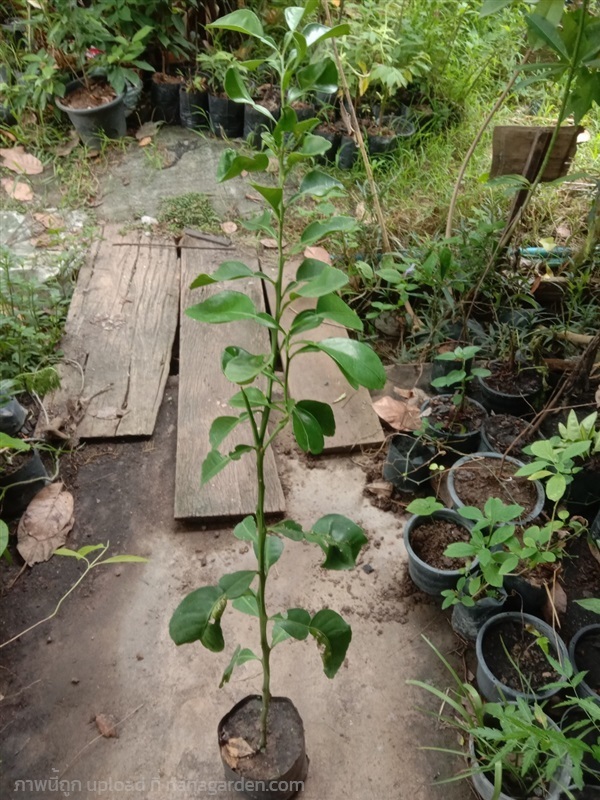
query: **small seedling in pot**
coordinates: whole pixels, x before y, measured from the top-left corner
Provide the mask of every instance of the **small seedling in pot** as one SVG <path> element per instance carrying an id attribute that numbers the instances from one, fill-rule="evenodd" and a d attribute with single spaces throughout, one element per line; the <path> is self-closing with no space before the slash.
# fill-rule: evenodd
<path id="1" fill-rule="evenodd" d="M 447 375 L 438 377 L 431 382 L 435 388 L 442 388 L 453 390 L 452 401 L 456 407 L 459 414 L 463 411 L 467 395 L 468 385 L 477 377 L 488 377 L 491 373 L 487 368 L 477 367 L 469 368 L 469 363 L 481 350 L 479 346 L 471 345 L 463 347 L 458 345 L 453 351 L 442 353 L 435 358 L 439 361 L 457 362 L 459 367 L 450 371 Z"/>

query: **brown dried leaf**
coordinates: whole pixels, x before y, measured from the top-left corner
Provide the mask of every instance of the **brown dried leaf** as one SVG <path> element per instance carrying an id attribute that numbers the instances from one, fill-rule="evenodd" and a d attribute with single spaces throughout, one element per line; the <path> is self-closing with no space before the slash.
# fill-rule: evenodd
<path id="1" fill-rule="evenodd" d="M 595 394 L 595 401 L 598 408 L 600 408 L 600 386 L 599 386 Z"/>
<path id="2" fill-rule="evenodd" d="M 394 387 L 393 389 L 394 393 L 400 396 L 400 397 L 409 401 L 411 405 L 416 405 L 420 407 L 428 400 L 430 399 L 429 395 L 423 390 L 417 387 L 414 387 L 410 389 L 404 389 L 400 387 Z"/>
<path id="3" fill-rule="evenodd" d="M 225 742 L 221 747 L 221 753 L 223 758 L 232 769 L 236 768 L 239 760 L 254 755 L 255 751 L 244 738 L 234 737 Z"/>
<path id="4" fill-rule="evenodd" d="M 266 250 L 267 249 L 276 249 L 278 248 L 278 244 L 276 240 L 271 238 L 264 238 L 260 240 L 260 242 Z"/>
<path id="5" fill-rule="evenodd" d="M 233 234 L 239 229 L 236 223 L 232 221 L 225 221 L 220 226 L 223 232 L 227 234 Z"/>
<path id="6" fill-rule="evenodd" d="M 19 181 L 15 179 L 7 178 L 1 178 L 0 183 L 8 195 L 14 199 L 21 202 L 29 202 L 33 200 L 34 194 L 31 188 L 28 184 Z"/>
<path id="7" fill-rule="evenodd" d="M 139 146 L 141 147 L 145 147 L 151 144 L 152 140 L 152 137 L 147 136 L 139 140 Z"/>
<path id="8" fill-rule="evenodd" d="M 571 236 L 571 231 L 569 227 L 565 224 L 561 224 L 557 226 L 555 233 L 558 238 L 565 239 L 569 239 Z"/>
<path id="9" fill-rule="evenodd" d="M 57 548 L 63 545 L 69 532 L 72 528 L 74 523 L 74 502 L 72 494 L 65 489 L 63 484 L 59 482 L 45 487 L 34 497 L 20 521 L 17 530 L 19 552 L 29 566 L 49 559 Z"/>
<path id="10" fill-rule="evenodd" d="M 418 430 L 421 426 L 421 419 L 419 406 L 412 404 L 407 400 L 397 400 L 389 396 L 385 396 L 371 404 L 378 416 L 396 430 L 401 431 L 411 431 Z"/>
<path id="11" fill-rule="evenodd" d="M 116 727 L 116 721 L 113 715 L 103 714 L 98 714 L 95 718 L 95 722 L 99 732 L 104 738 L 120 738 Z"/>
<path id="12" fill-rule="evenodd" d="M 34 156 L 25 152 L 23 146 L 19 145 L 12 148 L 0 148 L 0 155 L 3 160 L 3 166 L 17 173 L 31 175 L 43 173 L 43 166 L 41 161 Z"/>
<path id="13" fill-rule="evenodd" d="M 56 230 L 64 227 L 64 224 L 61 218 L 53 214 L 49 213 L 36 213 L 32 216 L 37 222 L 41 223 L 44 227 L 48 229 L 52 229 Z"/>
<path id="14" fill-rule="evenodd" d="M 57 146 L 54 150 L 55 155 L 59 157 L 66 157 L 78 146 L 79 142 L 79 138 L 77 132 L 71 128 L 69 139 Z"/>
<path id="15" fill-rule="evenodd" d="M 393 485 L 386 481 L 376 481 L 365 486 L 365 490 L 370 494 L 381 499 L 390 499 L 393 492 Z"/>
<path id="16" fill-rule="evenodd" d="M 136 139 L 139 141 L 156 136 L 162 126 L 162 122 L 146 122 L 138 129 L 135 135 Z"/>
<path id="17" fill-rule="evenodd" d="M 310 258 L 315 259 L 323 262 L 331 266 L 332 261 L 331 256 L 325 248 L 317 246 L 312 246 L 306 248 L 304 252 L 304 258 Z"/>
<path id="18" fill-rule="evenodd" d="M 0 137 L 2 137 L 8 139 L 9 141 L 16 142 L 17 140 L 16 136 L 9 131 L 0 131 Z"/>

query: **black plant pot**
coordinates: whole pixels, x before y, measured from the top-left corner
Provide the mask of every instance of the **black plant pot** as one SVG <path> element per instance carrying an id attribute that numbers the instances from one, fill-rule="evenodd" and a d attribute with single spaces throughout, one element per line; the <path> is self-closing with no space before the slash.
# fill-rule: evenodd
<path id="1" fill-rule="evenodd" d="M 503 584 L 507 594 L 511 596 L 509 599 L 509 606 L 516 610 L 529 614 L 540 615 L 547 600 L 548 596 L 545 586 L 535 584 L 527 580 L 523 575 L 507 575 L 504 579 Z"/>
<path id="2" fill-rule="evenodd" d="M 600 704 L 600 697 L 598 693 L 598 656 L 600 652 L 600 623 L 582 627 L 569 642 L 569 656 L 576 672 L 587 671 L 586 678 L 577 685 L 577 694 L 581 697 L 590 697 Z M 592 667 L 592 673 L 590 676 L 590 667 Z M 596 674 L 592 674 L 595 668 Z"/>
<path id="3" fill-rule="evenodd" d="M 419 442 L 415 437 L 400 433 L 394 435 L 390 442 L 386 459 L 383 469 L 383 479 L 393 484 L 395 488 L 401 491 L 413 492 L 419 488 L 425 488 L 430 476 L 429 466 L 435 456 L 435 450 Z"/>
<path id="4" fill-rule="evenodd" d="M 182 86 L 182 81 L 174 82 L 157 82 L 154 78 L 151 82 L 151 102 L 154 110 L 153 114 L 153 118 L 158 121 L 163 121 L 167 124 L 172 125 L 180 125 L 180 90 Z"/>
<path id="5" fill-rule="evenodd" d="M 0 404 L 0 432 L 4 433 L 10 436 L 14 436 L 23 426 L 27 417 L 27 410 L 14 398 L 10 398 L 6 403 Z"/>
<path id="6" fill-rule="evenodd" d="M 63 104 L 60 98 L 55 98 L 55 103 L 60 110 L 67 114 L 71 122 L 78 134 L 83 144 L 92 149 L 99 150 L 102 145 L 103 138 L 116 139 L 124 137 L 127 131 L 126 112 L 123 95 L 120 95 L 110 102 L 94 108 L 84 109 L 71 108 Z M 83 85 L 81 81 L 73 81 L 66 86 L 66 97 L 77 88 Z"/>
<path id="7" fill-rule="evenodd" d="M 487 417 L 482 426 L 481 433 L 481 451 L 492 452 L 503 454 L 507 449 L 524 430 L 528 424 L 527 420 L 508 414 L 496 414 Z M 532 458 L 522 452 L 522 448 L 531 442 L 531 436 L 521 440 L 511 451 L 512 456 L 527 464 Z"/>
<path id="8" fill-rule="evenodd" d="M 428 427 L 428 435 L 439 442 L 441 446 L 445 445 L 456 454 L 465 455 L 476 452 L 480 445 L 481 435 L 480 428 L 458 432 L 443 431 L 433 427 Z M 485 417 L 488 414 L 481 404 L 471 398 L 467 398 L 466 402 L 477 407 Z M 431 401 L 428 401 L 422 405 L 421 411 L 424 412 L 430 407 Z M 440 399 L 450 399 L 452 395 L 439 395 Z M 431 420 L 430 416 L 427 420 Z"/>
<path id="9" fill-rule="evenodd" d="M 506 593 L 500 589 L 498 598 L 492 597 L 484 597 L 476 601 L 474 606 L 468 607 L 460 603 L 453 606 L 451 621 L 452 628 L 460 636 L 471 641 L 475 641 L 479 631 L 487 620 L 503 611 L 506 598 Z"/>
<path id="10" fill-rule="evenodd" d="M 13 472 L 0 472 L 0 490 L 4 490 L 3 496 L 0 500 L 0 511 L 2 516 L 6 518 L 13 518 L 21 515 L 35 496 L 49 481 L 47 473 L 37 450 L 25 454 L 27 460 Z"/>
<path id="11" fill-rule="evenodd" d="M 205 129 L 209 129 L 208 93 L 205 91 L 194 90 L 188 91 L 185 86 L 181 86 L 179 97 L 179 113 L 181 124 L 183 127 L 195 130 Z"/>
<path id="12" fill-rule="evenodd" d="M 239 138 L 243 135 L 244 127 L 244 105 L 236 103 L 228 98 L 209 94 L 209 105 L 210 123 L 213 133 L 220 138 Z"/>
<path id="13" fill-rule="evenodd" d="M 299 123 L 308 119 L 312 119 L 317 117 L 316 107 L 311 103 L 307 103 L 300 106 L 292 106 L 296 114 L 297 120 Z"/>
<path id="14" fill-rule="evenodd" d="M 576 473 L 573 477 L 573 481 L 568 485 L 565 497 L 565 504 L 570 514 L 582 516 L 591 521 L 596 515 L 600 509 L 600 472 L 590 469 L 584 467 L 580 472 Z"/>
<path id="15" fill-rule="evenodd" d="M 341 139 L 337 156 L 338 167 L 343 170 L 350 170 L 356 162 L 358 151 L 358 146 L 355 139 L 349 136 L 343 135 Z"/>
<path id="16" fill-rule="evenodd" d="M 319 155 L 315 160 L 321 164 L 330 164 L 335 162 L 336 155 L 338 151 L 341 138 L 339 132 L 334 132 L 320 128 L 317 128 L 314 132 L 314 134 L 320 136 L 330 142 L 331 146 L 323 155 Z"/>
<path id="17" fill-rule="evenodd" d="M 390 135 L 376 134 L 368 134 L 367 139 L 369 151 L 370 155 L 384 155 L 392 152 L 398 147 L 398 137 L 394 134 Z"/>
<path id="18" fill-rule="evenodd" d="M 272 131 L 274 127 L 274 123 L 265 115 L 250 105 L 244 105 L 244 118 L 243 137 L 251 146 L 256 148 L 260 147 L 262 140 L 262 133 Z M 280 115 L 278 110 L 272 114 L 276 118 Z"/>
<path id="19" fill-rule="evenodd" d="M 252 758 L 237 759 L 232 757 L 228 749 L 228 741 L 243 738 L 253 747 L 257 748 L 258 742 L 261 699 L 259 695 L 251 695 L 238 702 L 218 724 L 218 739 L 225 776 L 234 790 L 253 800 L 289 800 L 302 790 L 308 771 L 309 760 L 306 754 L 303 724 L 298 711 L 289 699 L 284 697 L 271 697 L 268 721 L 269 736 L 266 750 L 262 757 L 263 771 L 260 775 L 252 768 Z M 278 750 L 276 761 L 268 758 L 270 742 L 274 743 Z"/>
<path id="20" fill-rule="evenodd" d="M 520 416 L 533 413 L 535 409 L 535 404 L 541 393 L 541 379 L 535 389 L 518 392 L 506 392 L 496 389 L 491 386 L 486 378 L 477 377 L 476 379 L 483 399 L 484 404 L 488 409 L 497 413 L 509 413 L 516 416 Z M 488 365 L 493 369 L 493 364 Z"/>

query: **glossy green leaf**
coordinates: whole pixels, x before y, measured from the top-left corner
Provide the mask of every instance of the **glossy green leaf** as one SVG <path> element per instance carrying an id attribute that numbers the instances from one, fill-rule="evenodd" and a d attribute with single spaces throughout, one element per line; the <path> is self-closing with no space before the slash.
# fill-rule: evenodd
<path id="1" fill-rule="evenodd" d="M 315 311 L 324 318 L 335 322 L 349 329 L 361 332 L 363 329 L 363 323 L 359 316 L 336 294 L 329 294 L 319 297 Z"/>
<path id="2" fill-rule="evenodd" d="M 514 0 L 485 0 L 482 7 L 480 11 L 480 17 L 484 17 L 489 16 L 496 13 L 511 4 Z"/>
<path id="3" fill-rule="evenodd" d="M 300 448 L 305 452 L 309 452 L 313 454 L 320 454 L 324 446 L 324 436 L 320 425 L 316 418 L 308 411 L 296 405 L 292 412 L 292 424 L 294 437 Z"/>
<path id="4" fill-rule="evenodd" d="M 274 564 L 278 561 L 282 554 L 284 549 L 284 543 L 277 535 L 268 535 L 266 539 L 265 552 L 265 561 L 267 573 Z M 258 559 L 258 543 L 254 543 L 253 547 L 256 558 Z"/>
<path id="5" fill-rule="evenodd" d="M 303 7 L 293 6 L 285 9 L 284 13 L 286 22 L 290 31 L 295 31 L 304 18 L 305 10 Z"/>
<path id="6" fill-rule="evenodd" d="M 264 153 L 258 153 L 252 157 L 239 155 L 232 149 L 226 149 L 222 154 L 217 169 L 217 181 L 223 182 L 239 176 L 243 172 L 260 172 L 265 171 L 269 163 L 268 156 Z"/>
<path id="7" fill-rule="evenodd" d="M 351 628 L 338 613 L 330 609 L 321 610 L 311 619 L 310 632 L 317 641 L 321 649 L 321 654 L 325 675 L 329 678 L 333 678 L 343 663 L 352 637 Z"/>
<path id="8" fill-rule="evenodd" d="M 0 432 L 0 450 L 7 448 L 19 451 L 30 451 L 31 445 L 21 439 L 10 436 L 4 432 Z"/>
<path id="9" fill-rule="evenodd" d="M 257 528 L 255 519 L 253 516 L 249 515 L 236 525 L 233 531 L 234 536 L 240 540 L 247 541 L 256 542 L 258 538 Z"/>
<path id="10" fill-rule="evenodd" d="M 254 660 L 261 661 L 250 649 L 245 648 L 243 649 L 238 645 L 228 665 L 224 671 L 219 686 L 220 689 L 230 680 L 234 670 L 237 667 Z"/>
<path id="11" fill-rule="evenodd" d="M 206 26 L 209 28 L 231 30 L 258 39 L 272 47 L 274 46 L 270 37 L 266 37 L 262 24 L 258 16 L 252 11 L 248 9 L 240 9 L 219 18 Z"/>
<path id="12" fill-rule="evenodd" d="M 336 363 L 352 387 L 356 389 L 360 385 L 370 389 L 381 389 L 386 383 L 386 374 L 380 359 L 369 346 L 361 342 L 345 338 L 330 338 L 304 346 L 299 352 L 309 352 L 322 351 L 331 357 Z"/>
<path id="13" fill-rule="evenodd" d="M 265 407 L 268 403 L 266 395 L 258 388 L 249 386 L 234 395 L 229 401 L 229 405 L 234 408 L 238 408 L 245 409 L 246 407 L 244 396 L 252 409 Z"/>
<path id="14" fill-rule="evenodd" d="M 316 259 L 307 258 L 303 260 L 297 271 L 296 280 L 303 285 L 294 287 L 293 294 L 299 296 L 317 298 L 339 290 L 348 284 L 348 277 L 344 272 Z"/>
<path id="15" fill-rule="evenodd" d="M 209 441 L 212 449 L 217 449 L 221 443 L 237 426 L 243 419 L 247 418 L 247 414 L 240 417 L 234 416 L 223 416 L 213 419 L 209 433 Z"/>
<path id="16" fill-rule="evenodd" d="M 242 226 L 246 229 L 252 231 L 262 231 L 272 238 L 276 238 L 277 234 L 272 225 L 272 212 L 266 208 L 262 214 L 247 220 L 242 221 Z"/>
<path id="17" fill-rule="evenodd" d="M 282 212 L 283 202 L 283 190 L 278 187 L 274 187 L 262 186 L 252 182 L 252 187 L 266 200 L 274 211 L 277 218 L 280 218 Z"/>
<path id="18" fill-rule="evenodd" d="M 280 629 L 287 635 L 284 638 L 292 637 L 303 642 L 308 636 L 311 619 L 310 615 L 306 610 L 299 608 L 293 608 L 286 611 L 284 615 L 279 615 L 275 623 L 273 631 L 274 642 Z M 283 640 L 279 637 L 279 641 Z"/>
<path id="19" fill-rule="evenodd" d="M 258 605 L 255 593 L 250 589 L 246 594 L 237 599 L 232 602 L 234 608 L 242 613 L 255 617 L 259 617 Z"/>
<path id="20" fill-rule="evenodd" d="M 559 502 L 565 493 L 567 484 L 564 474 L 555 474 L 550 477 L 546 483 L 545 488 L 546 494 L 549 499 L 554 502 Z"/>
<path id="21" fill-rule="evenodd" d="M 269 526 L 268 530 L 279 534 L 294 541 L 301 541 L 305 535 L 301 525 L 291 520 L 285 520 L 283 521 Z"/>
<path id="22" fill-rule="evenodd" d="M 233 382 L 241 385 L 252 382 L 255 378 L 265 370 L 270 361 L 270 356 L 266 354 L 253 355 L 242 348 L 234 346 L 230 346 L 225 349 L 222 359 L 222 366 L 223 372 L 228 379 Z"/>
<path id="23" fill-rule="evenodd" d="M 332 94 L 337 90 L 339 78 L 336 63 L 330 58 L 325 58 L 301 68 L 296 72 L 296 79 L 302 92 L 319 91 L 328 94 Z M 290 96 L 293 98 L 294 93 L 290 91 Z"/>
<path id="24" fill-rule="evenodd" d="M 212 274 L 201 273 L 190 285 L 190 289 L 195 289 L 204 286 L 219 282 L 240 279 L 248 277 L 254 277 L 257 273 L 249 267 L 243 263 L 238 261 L 223 262 Z"/>
<path id="25" fill-rule="evenodd" d="M 233 600 L 238 598 L 247 593 L 247 592 L 257 575 L 257 571 L 239 571 L 222 576 L 219 582 L 219 586 L 226 595 L 228 599 Z"/>
<path id="26" fill-rule="evenodd" d="M 326 153 L 332 148 L 332 143 L 323 137 L 311 133 L 307 133 L 303 141 L 300 149 L 296 155 L 303 157 L 315 157 Z"/>
<path id="27" fill-rule="evenodd" d="M 230 458 L 216 450 L 210 450 L 204 460 L 201 469 L 201 486 L 203 486 L 211 480 L 230 463 Z"/>
<path id="28" fill-rule="evenodd" d="M 323 567 L 332 570 L 344 570 L 353 568 L 356 564 L 356 560 L 362 548 L 368 541 L 362 528 L 351 520 L 339 514 L 328 514 L 319 519 L 313 526 L 311 530 L 306 536 L 307 541 L 315 542 L 322 548 L 326 556 Z"/>
<path id="29" fill-rule="evenodd" d="M 323 321 L 323 316 L 317 313 L 315 309 L 307 309 L 302 311 L 293 319 L 289 329 L 290 336 L 294 336 L 299 334 L 319 327 Z"/>
<path id="30" fill-rule="evenodd" d="M 198 321 L 210 324 L 222 324 L 246 319 L 252 320 L 265 327 L 273 329 L 277 327 L 275 320 L 269 315 L 262 312 L 258 312 L 253 302 L 246 294 L 232 290 L 224 290 L 208 298 L 202 302 L 186 309 L 186 315 Z"/>
<path id="31" fill-rule="evenodd" d="M 356 230 L 358 226 L 355 218 L 347 216 L 335 216 L 324 222 L 316 221 L 308 225 L 301 235 L 301 242 L 303 247 L 314 244 L 326 237 L 336 233 L 343 233 L 352 232 Z"/>
<path id="32" fill-rule="evenodd" d="M 220 622 L 221 617 L 226 607 L 227 599 L 224 593 L 220 587 L 208 586 L 196 590 L 187 595 L 174 612 L 171 618 L 169 628 L 170 636 L 176 645 L 199 641 L 208 649 L 214 652 L 221 652 L 224 647 L 224 642 Z"/>
<path id="33" fill-rule="evenodd" d="M 470 558 L 474 556 L 476 551 L 473 545 L 466 542 L 455 542 L 448 545 L 444 551 L 444 555 L 453 558 Z"/>
<path id="34" fill-rule="evenodd" d="M 351 31 L 350 26 L 346 23 L 334 26 L 330 28 L 319 23 L 310 23 L 304 28 L 302 32 L 305 37 L 309 47 L 331 38 L 338 38 L 348 35 Z"/>
<path id="35" fill-rule="evenodd" d="M 575 600 L 576 603 L 586 610 L 600 615 L 600 599 L 596 598 L 592 598 L 588 599 Z"/>
<path id="36" fill-rule="evenodd" d="M 266 107 L 255 102 L 252 98 L 242 78 L 237 69 L 232 67 L 227 70 L 225 78 L 224 85 L 225 90 L 229 98 L 234 102 L 249 105 L 255 110 L 275 123 L 275 119 L 270 111 Z"/>
<path id="37" fill-rule="evenodd" d="M 301 182 L 297 195 L 304 195 L 306 194 L 317 197 L 324 197 L 334 189 L 342 189 L 343 185 L 341 182 L 329 175 L 319 170 L 313 170 L 307 173 Z"/>
<path id="38" fill-rule="evenodd" d="M 296 403 L 296 408 L 301 408 L 311 414 L 318 422 L 324 435 L 330 437 L 335 435 L 336 428 L 334 414 L 331 406 L 324 402 L 311 400 L 301 400 Z"/>

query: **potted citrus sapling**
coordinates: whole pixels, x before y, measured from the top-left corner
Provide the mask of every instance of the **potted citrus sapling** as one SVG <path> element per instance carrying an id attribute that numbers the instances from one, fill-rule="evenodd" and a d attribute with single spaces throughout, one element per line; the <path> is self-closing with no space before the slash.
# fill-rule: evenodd
<path id="1" fill-rule="evenodd" d="M 268 607 L 267 584 L 270 569 L 283 553 L 283 538 L 317 544 L 325 552 L 324 568 L 337 570 L 352 568 L 366 539 L 361 528 L 342 515 L 331 513 L 316 521 L 308 531 L 291 519 L 272 525 L 265 520 L 264 456 L 279 432 L 289 425 L 302 451 L 321 453 L 325 436 L 334 435 L 335 423 L 332 408 L 323 402 L 291 398 L 288 381 L 289 364 L 304 353 L 320 351 L 330 356 L 353 387 L 381 388 L 386 380 L 382 364 L 370 347 L 354 339 L 333 337 L 315 343 L 303 336 L 327 318 L 359 332 L 362 322 L 336 293 L 347 281 L 346 274 L 314 258 L 304 258 L 292 283 L 284 283 L 284 241 L 293 239 L 286 223 L 290 207 L 306 198 L 324 196 L 340 183 L 310 166 L 312 158 L 326 151 L 329 143 L 311 133 L 319 120 L 299 121 L 290 103 L 289 87 L 294 79 L 304 91 L 315 91 L 310 79 L 315 70 L 302 66 L 309 50 L 323 40 L 346 32 L 346 26 L 329 27 L 304 22 L 317 5 L 313 0 L 304 6 L 285 9 L 288 30 L 279 46 L 264 32 L 260 19 L 250 10 L 239 10 L 217 20 L 212 27 L 235 31 L 259 40 L 272 53 L 281 89 L 281 113 L 272 130 L 261 134 L 266 151 L 242 157 L 232 150 L 224 151 L 218 170 L 219 180 L 227 180 L 246 173 L 266 172 L 271 157 L 278 165 L 276 185 L 251 184 L 269 206 L 261 216 L 247 224 L 250 229 L 277 240 L 277 271 L 274 279 L 237 261 L 224 262 L 212 275 L 200 274 L 191 286 L 200 287 L 216 282 L 257 278 L 271 282 L 275 299 L 271 314 L 259 312 L 245 293 L 225 289 L 186 311 L 198 322 L 220 324 L 245 318 L 268 329 L 271 345 L 266 353 L 254 354 L 234 345 L 225 349 L 221 364 L 224 374 L 238 389 L 229 402 L 234 414 L 214 419 L 210 431 L 211 449 L 202 466 L 202 484 L 206 484 L 231 461 L 251 455 L 255 459 L 256 513 L 236 525 L 234 537 L 252 543 L 257 562 L 256 568 L 222 576 L 217 585 L 200 587 L 183 599 L 170 620 L 170 635 L 177 645 L 198 642 L 215 653 L 225 649 L 221 620 L 229 604 L 256 618 L 260 637 L 260 653 L 238 645 L 223 675 L 221 686 L 229 680 L 235 668 L 251 660 L 260 663 L 262 670 L 262 693 L 244 698 L 220 722 L 217 733 L 226 777 L 244 782 L 246 796 L 267 800 L 294 796 L 306 777 L 307 767 L 302 720 L 289 699 L 271 696 L 271 655 L 273 648 L 286 639 L 306 640 L 311 635 L 320 647 L 325 674 L 332 679 L 342 664 L 351 638 L 351 628 L 334 609 L 308 610 L 296 608 L 275 612 Z M 330 235 L 354 229 L 356 222 L 350 217 L 336 216 L 309 224 L 289 251 L 297 254 Z M 223 80 L 230 101 L 254 105 L 239 71 L 233 66 Z M 294 296 L 315 297 L 317 306 L 298 315 L 287 329 L 282 322 L 283 312 Z M 221 448 L 228 435 L 242 422 L 249 436 L 247 442 L 228 451 Z M 309 167 L 295 193 L 287 191 L 291 174 L 299 164 Z M 282 378 L 274 370 L 280 347 L 286 368 Z M 249 781 L 258 781 L 262 790 L 251 789 Z"/>

